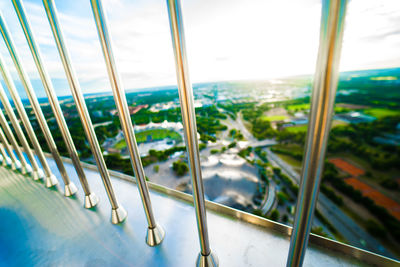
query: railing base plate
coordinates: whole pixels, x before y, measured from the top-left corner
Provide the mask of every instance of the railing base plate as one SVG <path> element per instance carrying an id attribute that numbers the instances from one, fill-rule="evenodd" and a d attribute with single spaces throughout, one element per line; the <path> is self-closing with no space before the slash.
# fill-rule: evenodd
<path id="1" fill-rule="evenodd" d="M 157 225 L 156 226 L 156 227 L 147 229 L 146 242 L 151 247 L 159 245 L 163 240 L 165 235 L 165 231 L 164 230 L 161 226 Z"/>
<path id="2" fill-rule="evenodd" d="M 213 253 L 211 252 L 209 255 L 205 256 L 200 253 L 197 259 L 196 267 L 218 267 L 219 265 L 218 257 Z"/>
<path id="3" fill-rule="evenodd" d="M 95 207 L 98 204 L 99 200 L 99 199 L 94 193 L 90 193 L 90 194 L 85 196 L 84 202 L 84 206 L 87 210 L 88 209 Z"/>
<path id="4" fill-rule="evenodd" d="M 64 190 L 64 195 L 67 197 L 73 196 L 78 190 L 75 184 L 71 182 L 67 185 L 65 185 Z"/>
<path id="5" fill-rule="evenodd" d="M 46 177 L 45 180 L 45 186 L 48 188 L 52 187 L 58 184 L 58 181 L 54 174 L 50 174 L 52 175 Z"/>
<path id="6" fill-rule="evenodd" d="M 112 210 L 111 222 L 114 224 L 118 224 L 122 222 L 126 219 L 127 215 L 127 213 L 125 209 L 121 206 L 120 206 L 117 208 Z"/>
<path id="7" fill-rule="evenodd" d="M 12 163 L 10 158 L 8 157 L 4 160 L 3 158 L 2 165 L 4 167 L 6 167 L 11 165 L 11 163 Z"/>

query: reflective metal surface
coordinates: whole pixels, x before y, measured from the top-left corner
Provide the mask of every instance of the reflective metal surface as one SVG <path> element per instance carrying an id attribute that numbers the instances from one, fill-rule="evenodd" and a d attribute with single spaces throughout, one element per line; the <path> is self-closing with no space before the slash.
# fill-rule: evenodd
<path id="1" fill-rule="evenodd" d="M 134 177 L 111 171 L 111 178 L 122 205 L 126 206 L 128 212 L 138 214 L 120 226 L 105 223 L 109 217 L 108 205 L 100 203 L 95 212 L 82 208 L 83 191 L 79 191 L 76 198 L 64 198 L 62 193 L 45 190 L 42 185 L 6 169 L 0 167 L 0 218 L 8 218 L 0 224 L 1 237 L 4 242 L 0 242 L 0 262 L 6 266 L 136 266 L 144 267 L 165 266 L 194 266 L 198 248 L 197 241 L 196 221 L 193 215 L 192 196 L 178 191 L 149 183 L 150 194 L 154 208 L 159 211 L 159 220 L 169 233 L 160 246 L 151 248 L 143 242 L 146 236 L 146 232 L 140 231 L 147 222 L 141 210 L 140 194 L 134 182 Z M 285 266 L 289 246 L 288 227 L 247 213 L 214 203 L 206 201 L 208 211 L 207 215 L 209 224 L 217 227 L 210 227 L 210 237 L 222 266 Z M 396 266 L 399 262 L 327 239 L 311 234 L 310 246 L 306 255 L 304 265 L 313 267 L 338 266 Z M 102 199 L 106 197 L 104 190 L 100 190 L 103 186 L 96 166 L 82 163 L 92 187 Z M 63 162 L 73 182 L 79 181 L 69 158 Z M 53 171 L 57 168 L 53 160 L 49 159 L 49 164 Z"/>
<path id="2" fill-rule="evenodd" d="M 21 128 L 17 118 L 12 107 L 6 94 L 2 86 L 0 84 L 0 100 L 4 108 L 19 139 L 25 150 L 30 150 L 29 144 L 28 143 Z M 22 167 L 22 171 L 23 173 L 27 173 L 32 171 L 32 168 L 28 163 L 22 153 L 21 149 L 18 147 L 16 148 L 15 149 L 17 154 L 20 160 Z M 39 168 L 34 158 L 32 152 L 31 155 L 30 161 L 32 159 L 34 167 L 36 163 L 36 169 L 38 169 Z M 0 54 L 0 69 L 2 65 L 2 59 Z M 17 160 L 12 158 L 15 157 L 12 153 L 11 157 L 13 161 Z"/>
<path id="3" fill-rule="evenodd" d="M 97 204 L 98 200 L 93 192 L 91 192 L 89 185 L 82 167 L 80 161 L 79 157 L 65 120 L 58 100 L 54 90 L 53 85 L 42 60 L 39 47 L 36 42 L 28 20 L 25 14 L 25 11 L 22 2 L 19 0 L 12 0 L 13 4 L 31 52 L 45 90 L 49 100 L 50 105 L 53 111 L 62 136 L 69 154 L 75 167 L 77 173 L 86 197 L 90 195 L 89 202 L 85 203 L 85 207 L 91 208 Z M 67 197 L 67 189 L 69 195 L 73 194 L 76 186 L 70 183 L 68 176 L 65 176 L 68 180 L 65 186 L 66 187 L 65 194 Z"/>
<path id="4" fill-rule="evenodd" d="M 109 174 L 92 124 L 80 87 L 70 60 L 69 54 L 65 44 L 62 32 L 58 21 L 56 9 L 53 0 L 43 0 L 43 2 L 48 19 L 63 65 L 80 118 L 88 140 L 100 174 L 112 208 L 112 223 L 117 223 L 121 222 L 126 218 L 127 214 L 118 202 L 111 183 Z"/>
<path id="5" fill-rule="evenodd" d="M 32 127 L 21 100 L 11 76 L 6 67 L 3 58 L 0 53 L 0 71 L 10 94 L 13 100 L 15 106 L 23 124 L 33 145 L 40 148 L 40 146 L 37 140 Z M 0 96 L 4 106 L 10 118 L 12 124 L 28 158 L 31 165 L 33 169 L 33 178 L 36 180 L 42 177 L 42 171 L 39 166 L 32 152 L 26 139 L 19 123 L 11 107 L 8 102 L 8 100 L 2 87 L 0 87 Z M 19 148 L 15 140 L 15 142 L 10 137 L 7 133 L 7 130 L 5 129 L 6 134 L 14 148 L 19 158 L 23 158 L 22 152 L 18 152 Z M 47 178 L 52 177 L 47 175 Z M 51 174 L 50 170 L 47 171 Z"/>
<path id="6" fill-rule="evenodd" d="M 162 241 L 165 233 L 161 226 L 157 225 L 154 216 L 148 189 L 139 151 L 138 148 L 125 94 L 124 88 L 118 73 L 113 53 L 110 35 L 109 35 L 106 16 L 104 12 L 101 0 L 91 0 L 92 9 L 95 20 L 102 49 L 105 60 L 110 81 L 112 88 L 117 109 L 125 139 L 130 154 L 130 158 L 133 169 L 141 197 L 148 224 L 148 231 L 151 233 L 145 241 L 151 246 L 159 245 Z"/>
<path id="7" fill-rule="evenodd" d="M 3 167 L 8 165 L 7 162 L 9 161 L 7 160 L 8 158 L 11 164 L 11 160 L 8 156 L 4 148 L 2 143 L 4 139 L 1 136 L 4 136 L 4 132 L 3 134 L 1 129 L 0 127 L 0 151 L 1 156 L 0 160 L 2 164 Z M 6 164 L 4 164 L 5 162 Z"/>
<path id="8" fill-rule="evenodd" d="M 324 0 L 322 3 L 322 13 L 320 35 L 320 43 L 317 62 L 316 71 L 314 78 L 311 101 L 310 117 L 301 177 L 293 231 L 291 237 L 291 243 L 288 257 L 287 266 L 302 266 L 306 252 L 313 216 L 315 205 L 317 200 L 325 156 L 326 149 L 333 112 L 334 103 L 338 80 L 338 71 L 341 47 L 342 43 L 345 13 L 347 0 Z"/>
<path id="9" fill-rule="evenodd" d="M 184 132 L 188 158 L 192 181 L 194 203 L 196 210 L 196 215 L 201 251 L 199 255 L 198 263 L 200 263 L 203 256 L 215 257 L 211 252 L 209 241 L 206 214 L 204 195 L 204 190 L 203 186 L 198 143 L 195 111 L 194 106 L 193 92 L 189 77 L 188 65 L 187 61 L 183 23 L 180 0 L 167 0 L 169 18 L 173 48 L 174 52 L 179 94 Z M 209 263 L 217 263 L 209 266 L 218 266 L 218 259 L 206 261 Z"/>
<path id="10" fill-rule="evenodd" d="M 32 86 L 20 60 L 20 59 L 3 17 L 0 12 L 0 31 L 2 35 L 15 66 L 20 79 L 28 97 L 40 127 L 44 135 L 47 144 L 56 162 L 65 184 L 68 185 L 69 179 L 59 155 L 57 148 L 47 124 Z M 26 129 L 29 136 L 35 136 L 31 139 L 32 145 L 33 145 L 41 163 L 45 173 L 45 183 L 46 187 L 51 187 L 59 183 L 54 174 L 50 170 L 47 163 L 40 145 L 38 142 L 34 132 L 30 130 Z"/>
<path id="11" fill-rule="evenodd" d="M 12 166 L 11 164 L 12 169 L 16 169 L 16 166 L 17 162 L 20 162 L 15 156 L 12 151 L 13 150 L 10 145 L 9 147 L 7 141 L 6 143 L 7 138 L 9 140 L 16 153 L 20 159 L 24 162 L 24 169 L 28 171 L 29 169 L 30 171 L 29 165 L 27 164 L 22 152 L 16 140 L 10 127 L 9 126 L 7 121 L 2 111 L 0 109 L 0 122 L 2 129 L 3 129 L 6 136 L 7 137 L 3 136 L 5 140 L 2 144 L 5 144 L 10 157 L 12 158 Z M 20 140 L 21 141 L 26 140 L 21 130 L 20 134 L 17 129 L 16 131 L 18 136 Z M 34 171 L 32 174 L 34 179 L 36 179 L 36 180 L 40 178 L 37 171 Z M 3 89 L 0 83 L 0 95 L 1 97 L 1 92 Z M 17 120 L 15 124 L 18 124 Z M 4 103 L 3 106 L 5 106 Z M 19 127 L 15 128 L 16 129 Z"/>
<path id="12" fill-rule="evenodd" d="M 210 254 L 206 256 L 202 255 L 199 256 L 197 260 L 197 264 L 195 264 L 199 267 L 207 267 L 218 266 L 219 264 L 218 259 L 215 254 L 211 252 Z"/>
<path id="13" fill-rule="evenodd" d="M 4 148 L 3 144 L 0 144 L 1 161 L 3 167 L 11 166 L 12 162 L 11 158 L 8 156 Z M 4 134 L 0 128 L 0 136 L 2 135 L 4 136 Z M 3 139 L 0 137 L 0 141 L 1 143 Z"/>
<path id="14" fill-rule="evenodd" d="M 151 247 L 159 245 L 163 240 L 165 236 L 165 232 L 163 228 L 158 225 L 154 225 L 156 226 L 152 228 L 148 227 L 146 237 L 146 243 Z"/>
<path id="15" fill-rule="evenodd" d="M 1 144 L 0 147 L 0 151 L 2 155 L 3 159 L 2 162 L 2 166 L 7 166 L 9 165 L 12 169 L 14 165 L 16 169 L 17 160 L 14 154 L 10 144 L 8 142 L 2 129 L 0 127 L 0 140 Z M 11 156 L 9 158 L 8 154 L 9 155 Z M 7 152 L 5 151 L 6 149 L 7 151 Z"/>

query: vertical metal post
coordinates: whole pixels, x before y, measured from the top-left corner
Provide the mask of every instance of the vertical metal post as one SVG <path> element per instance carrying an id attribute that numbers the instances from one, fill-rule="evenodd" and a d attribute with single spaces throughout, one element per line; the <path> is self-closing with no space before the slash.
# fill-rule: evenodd
<path id="1" fill-rule="evenodd" d="M 155 246 L 161 243 L 164 237 L 165 233 L 161 226 L 156 223 L 153 213 L 150 197 L 140 156 L 131 120 L 124 90 L 118 73 L 113 54 L 111 40 L 108 30 L 106 16 L 104 12 L 101 0 L 91 0 L 92 9 L 95 20 L 100 41 L 107 68 L 110 81 L 113 90 L 114 98 L 117 108 L 126 143 L 129 150 L 131 163 L 133 168 L 148 224 L 146 243 L 151 246 Z"/>
<path id="2" fill-rule="evenodd" d="M 12 0 L 13 4 L 30 49 L 31 53 L 33 57 L 45 90 L 49 100 L 49 102 L 54 114 L 62 136 L 65 143 L 73 164 L 80 180 L 85 196 L 84 204 L 85 208 L 93 208 L 98 202 L 98 198 L 95 194 L 91 192 L 87 179 L 82 166 L 81 166 L 79 157 L 65 120 L 58 100 L 56 95 L 50 78 L 44 66 L 40 53 L 39 47 L 36 43 L 33 33 L 31 30 L 30 24 L 25 14 L 25 11 L 22 2 L 19 0 Z M 73 183 L 70 182 L 68 188 L 66 184 L 65 192 L 69 192 L 71 193 L 77 190 L 76 188 L 72 188 Z"/>
<path id="3" fill-rule="evenodd" d="M 3 159 L 2 166 L 10 166 L 10 167 L 15 169 L 16 164 L 17 160 L 14 154 L 10 144 L 8 142 L 2 129 L 0 127 L 0 141 L 2 144 L 0 149 L 3 156 Z M 8 152 L 9 156 L 7 155 Z M 6 151 L 5 150 L 7 150 L 7 154 Z"/>
<path id="4" fill-rule="evenodd" d="M 66 185 L 69 184 L 69 179 L 58 153 L 56 146 L 41 109 L 32 86 L 28 77 L 23 68 L 22 63 L 20 60 L 14 44 L 12 40 L 2 14 L 0 12 L 0 30 L 8 50 L 13 61 L 19 76 L 30 102 L 46 141 L 64 181 Z M 46 187 L 51 187 L 57 185 L 58 181 L 52 172 L 46 160 L 45 156 L 33 130 L 26 128 L 28 135 L 30 138 L 33 146 L 45 172 L 45 183 Z M 23 119 L 21 115 L 22 121 Z"/>
<path id="5" fill-rule="evenodd" d="M 313 216 L 315 205 L 317 200 L 325 156 L 331 121 L 338 80 L 338 70 L 343 34 L 344 22 L 347 0 L 322 0 L 322 13 L 320 33 L 320 42 L 316 70 L 314 78 L 311 102 L 310 118 L 301 178 L 295 217 L 287 263 L 287 266 L 302 266 L 308 242 Z"/>
<path id="6" fill-rule="evenodd" d="M 115 224 L 122 222 L 126 218 L 127 213 L 123 207 L 118 202 L 113 189 L 108 171 L 97 139 L 95 133 L 80 86 L 76 77 L 75 72 L 72 66 L 69 54 L 65 44 L 64 39 L 57 16 L 57 12 L 53 0 L 43 0 L 43 2 L 48 19 L 64 68 L 79 115 L 81 120 L 94 157 L 96 162 L 112 208 L 111 222 Z"/>
<path id="7" fill-rule="evenodd" d="M 0 100 L 7 114 L 16 133 L 19 139 L 25 150 L 28 149 L 30 150 L 29 146 L 26 140 L 17 118 L 5 93 L 3 86 L 0 83 Z M 23 174 L 27 174 L 28 172 L 32 172 L 32 167 L 28 164 L 17 143 L 15 141 L 16 147 L 17 145 L 16 151 L 22 165 L 22 169 L 21 170 Z M 13 153 L 12 155 L 10 155 L 12 160 L 14 161 L 13 155 L 15 157 Z M 3 116 L 4 118 L 4 115 L 0 115 Z M 1 57 L 0 60 L 1 62 Z"/>
<path id="8" fill-rule="evenodd" d="M 2 158 L 2 167 L 11 166 L 12 162 L 11 158 L 8 156 L 5 150 L 5 146 L 3 146 L 3 140 L 4 134 L 2 130 L 0 128 L 0 143 L 1 141 L 0 147 L 0 151 Z"/>
<path id="9" fill-rule="evenodd" d="M 7 121 L 2 111 L 0 109 L 0 123 L 8 139 L 11 143 L 18 156 L 19 159 L 25 163 L 26 163 L 24 156 L 16 140 L 10 127 L 9 126 Z M 11 147 L 9 147 L 9 150 L 11 150 L 10 156 L 12 159 L 14 158 L 13 162 L 15 162 L 15 166 L 11 166 L 13 170 L 17 169 L 21 164 L 20 161 L 15 158 L 15 156 L 12 151 Z M 41 178 L 41 173 L 38 171 L 34 169 L 34 171 L 32 174 L 34 179 L 37 180 Z M 22 169 L 22 172 L 25 173 L 29 172 L 31 170 L 28 164 L 26 164 L 24 169 Z M 20 137 L 18 133 L 17 132 L 18 137 Z M 0 88 L 1 90 L 1 86 L 0 84 Z M 21 138 L 19 138 L 20 140 L 21 142 Z M 24 138 L 24 136 L 21 137 Z"/>
<path id="10" fill-rule="evenodd" d="M 187 60 L 183 23 L 180 0 L 167 0 L 169 18 L 173 48 L 174 52 L 178 86 L 182 117 L 186 144 L 192 180 L 193 194 L 201 250 L 197 262 L 197 266 L 218 266 L 218 259 L 211 251 L 209 242 L 207 224 L 205 203 L 201 169 L 197 134 L 196 119 L 194 105 L 193 92 L 189 77 L 188 65 Z"/>
<path id="11" fill-rule="evenodd" d="M 54 175 L 51 172 L 48 166 L 43 153 L 40 145 L 37 139 L 25 110 L 22 102 L 16 88 L 8 71 L 6 67 L 3 59 L 0 54 L 0 71 L 3 77 L 5 83 L 8 89 L 13 100 L 15 106 L 19 115 L 33 146 L 38 157 L 41 162 L 44 169 L 44 174 L 45 183 L 47 187 L 51 187 L 57 184 L 58 182 Z M 32 166 L 34 171 L 34 179 L 37 180 L 40 178 L 43 178 L 42 171 L 37 163 L 31 150 L 24 136 L 19 124 L 14 115 L 11 120 L 21 142 Z M 43 164 L 43 159 L 44 161 L 45 164 Z M 38 175 L 35 173 L 39 173 Z"/>

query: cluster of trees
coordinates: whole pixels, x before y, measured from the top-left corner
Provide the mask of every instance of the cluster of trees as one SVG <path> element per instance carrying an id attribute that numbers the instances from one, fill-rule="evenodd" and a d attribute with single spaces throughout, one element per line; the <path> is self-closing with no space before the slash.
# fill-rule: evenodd
<path id="1" fill-rule="evenodd" d="M 243 110 L 250 110 L 254 109 L 255 105 L 254 101 L 250 103 L 246 103 L 230 104 L 218 104 L 218 108 L 219 107 L 225 110 L 226 113 L 234 120 L 236 120 L 237 116 L 237 113 Z"/>
<path id="2" fill-rule="evenodd" d="M 375 168 L 384 170 L 390 168 L 400 168 L 399 161 L 400 163 L 400 147 L 376 144 L 373 138 L 381 135 L 383 133 L 393 131 L 400 120 L 400 117 L 395 116 L 393 117 L 388 117 L 369 123 L 352 124 L 344 126 L 338 126 L 332 129 L 328 143 L 328 152 L 350 152 L 368 161 L 371 166 Z"/>
<path id="3" fill-rule="evenodd" d="M 291 132 L 286 129 L 281 129 L 283 130 L 275 131 L 276 142 L 277 141 L 280 143 L 293 143 L 301 145 L 304 145 L 305 143 L 306 133 L 304 132 Z"/>
<path id="4" fill-rule="evenodd" d="M 346 74 L 342 72 L 338 87 L 341 89 L 348 89 L 354 91 L 350 94 L 338 94 L 336 98 L 336 102 L 350 103 L 355 104 L 377 106 L 391 108 L 400 108 L 400 100 L 398 83 L 397 79 L 393 81 L 389 80 L 371 80 L 371 73 L 357 73 L 357 76 L 349 76 L 351 73 Z M 384 69 L 382 70 L 374 70 L 376 76 L 398 76 L 398 69 Z M 353 88 L 357 88 L 356 92 Z"/>
<path id="5" fill-rule="evenodd" d="M 286 184 L 295 196 L 299 195 L 298 194 L 299 187 L 295 184 L 293 182 L 287 175 L 283 174 L 280 168 L 276 167 L 274 167 L 273 170 L 274 174 L 280 177 L 282 181 Z"/>
<path id="6" fill-rule="evenodd" d="M 240 141 L 244 140 L 244 137 L 240 130 L 235 129 L 231 129 L 229 132 L 229 136 L 236 140 Z"/>
<path id="7" fill-rule="evenodd" d="M 220 120 L 228 117 L 219 111 L 215 106 L 210 106 L 208 107 L 196 108 L 196 113 L 197 129 L 200 134 L 200 140 L 206 143 L 206 142 L 210 141 L 212 142 L 216 142 L 216 134 L 221 131 L 224 131 L 228 129 L 226 125 L 221 124 Z"/>
<path id="8" fill-rule="evenodd" d="M 149 150 L 149 155 L 146 156 L 141 158 L 143 166 L 147 166 L 153 163 L 160 161 L 164 161 L 168 159 L 170 155 L 180 151 L 184 151 L 187 149 L 183 146 L 179 146 L 175 147 L 172 147 L 172 148 L 161 151 L 155 150 Z"/>
<path id="9" fill-rule="evenodd" d="M 325 225 L 326 225 L 331 232 L 336 235 L 338 235 L 339 234 L 336 228 L 331 224 L 329 220 L 328 220 L 322 215 L 318 209 L 315 209 L 314 215 Z"/>
<path id="10" fill-rule="evenodd" d="M 260 140 L 267 138 L 271 138 L 276 136 L 276 131 L 271 127 L 271 123 L 267 120 L 266 120 L 261 117 L 259 117 L 251 121 L 252 125 L 251 131 L 254 137 L 255 137 Z"/>
<path id="11" fill-rule="evenodd" d="M 337 205 L 339 206 L 343 206 L 344 202 L 343 203 L 343 198 L 339 196 L 330 188 L 324 184 L 321 184 L 320 187 L 321 192 L 323 193 Z"/>
<path id="12" fill-rule="evenodd" d="M 238 155 L 243 158 L 245 158 L 249 156 L 250 156 L 251 153 L 253 149 L 251 146 L 248 147 L 239 151 Z"/>
<path id="13" fill-rule="evenodd" d="M 134 176 L 132 175 L 134 175 L 131 163 L 129 158 L 122 158 L 120 154 L 111 154 L 104 156 L 105 161 L 108 168 L 113 170 L 120 171 L 126 174 Z"/>
<path id="14" fill-rule="evenodd" d="M 383 207 L 376 205 L 374 201 L 368 197 L 362 195 L 360 191 L 355 189 L 351 186 L 344 182 L 344 180 L 338 177 L 330 170 L 327 175 L 324 172 L 323 182 L 328 182 L 334 186 L 337 189 L 349 197 L 357 203 L 361 204 L 384 225 L 389 229 L 391 229 L 391 233 L 397 241 L 400 241 L 400 222 L 394 217 Z"/>
<path id="15" fill-rule="evenodd" d="M 186 174 L 188 172 L 189 168 L 188 164 L 186 162 L 179 160 L 174 162 L 173 163 L 172 168 L 178 176 L 182 176 Z"/>

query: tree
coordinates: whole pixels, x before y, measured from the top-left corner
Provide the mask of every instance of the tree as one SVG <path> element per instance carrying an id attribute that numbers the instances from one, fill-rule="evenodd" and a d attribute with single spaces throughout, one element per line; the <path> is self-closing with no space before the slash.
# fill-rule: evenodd
<path id="1" fill-rule="evenodd" d="M 272 220 L 277 221 L 279 217 L 279 215 L 280 215 L 278 210 L 276 209 L 274 209 L 274 211 L 273 209 L 269 218 Z"/>
<path id="2" fill-rule="evenodd" d="M 178 160 L 178 161 L 173 162 L 173 166 L 172 167 L 175 172 L 178 176 L 182 176 L 186 174 L 188 172 L 189 168 L 188 164 L 182 161 Z"/>

